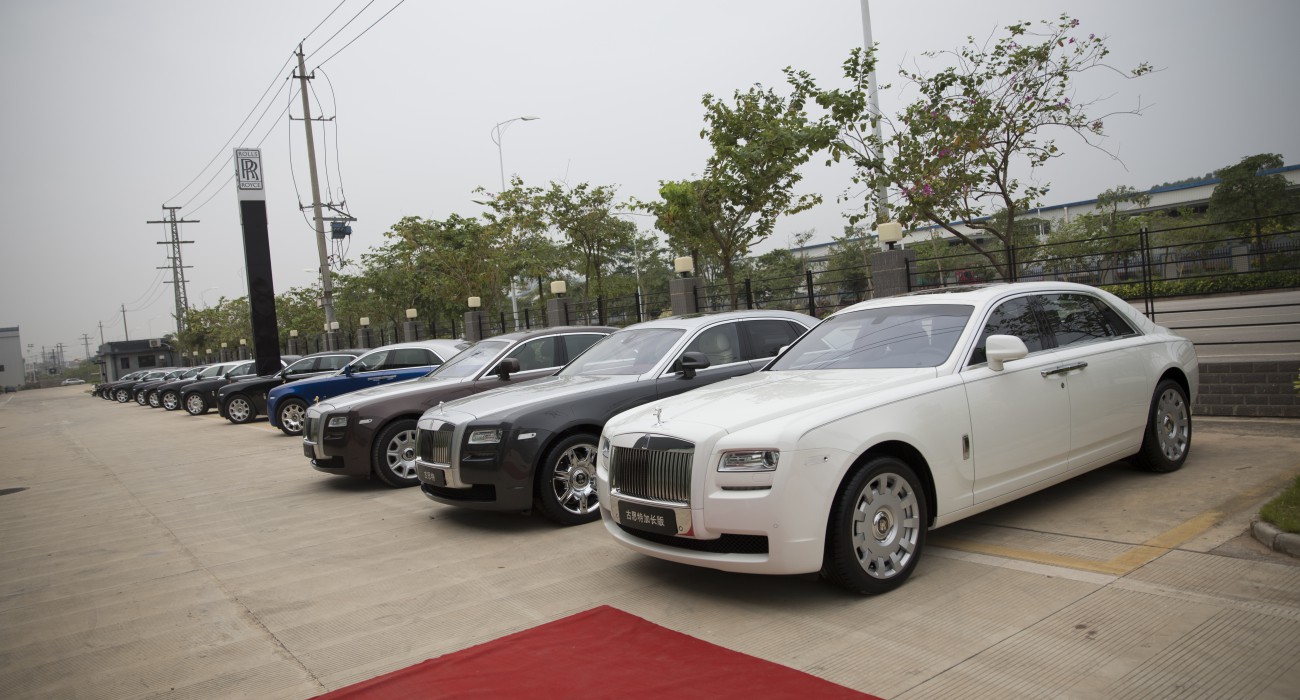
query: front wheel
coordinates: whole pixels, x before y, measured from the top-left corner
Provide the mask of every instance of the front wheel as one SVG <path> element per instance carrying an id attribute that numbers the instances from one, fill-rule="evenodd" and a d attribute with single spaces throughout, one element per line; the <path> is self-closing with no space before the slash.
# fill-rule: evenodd
<path id="1" fill-rule="evenodd" d="M 251 422 L 256 416 L 256 412 L 250 399 L 243 394 L 233 394 L 227 399 L 225 407 L 225 414 L 228 420 L 234 424 L 243 424 Z"/>
<path id="2" fill-rule="evenodd" d="M 127 403 L 131 398 L 131 392 L 125 388 L 118 388 L 115 392 L 115 398 L 118 403 Z"/>
<path id="3" fill-rule="evenodd" d="M 135 394 L 135 400 L 138 405 L 143 406 L 147 406 L 147 395 L 145 391 L 137 391 Z"/>
<path id="4" fill-rule="evenodd" d="M 177 391 L 166 391 L 160 395 L 160 402 L 165 409 L 169 411 L 177 410 L 180 406 L 179 397 Z"/>
<path id="5" fill-rule="evenodd" d="M 196 416 L 206 414 L 209 409 L 207 400 L 200 392 L 193 392 L 185 395 L 184 400 L 184 407 L 189 414 Z"/>
<path id="6" fill-rule="evenodd" d="M 561 525 L 575 525 L 599 520 L 599 507 L 596 490 L 596 471 L 597 437 L 589 434 L 578 434 L 566 438 L 553 447 L 547 454 L 538 471 L 535 498 L 538 508 L 545 516 Z"/>
<path id="7" fill-rule="evenodd" d="M 301 435 L 304 427 L 307 407 L 303 401 L 296 399 L 285 399 L 277 409 L 277 420 L 281 431 L 285 434 L 291 436 Z"/>
<path id="8" fill-rule="evenodd" d="M 903 584 L 915 568 L 923 548 L 927 524 L 927 506 L 918 478 L 908 464 L 894 457 L 885 456 L 873 459 L 853 472 L 837 496 L 829 518 L 822 577 L 840 586 L 861 594 L 878 594 L 892 590 Z"/>
<path id="9" fill-rule="evenodd" d="M 412 419 L 400 419 L 387 426 L 377 437 L 372 450 L 372 470 L 386 484 L 393 487 L 410 487 L 418 484 L 416 465 L 416 443 L 417 421 Z"/>
<path id="10" fill-rule="evenodd" d="M 1142 446 L 1134 461 L 1151 472 L 1164 473 L 1175 471 L 1181 467 L 1189 454 L 1192 432 L 1191 413 L 1185 390 L 1175 381 L 1163 380 L 1157 386 L 1154 392 Z"/>
<path id="11" fill-rule="evenodd" d="M 159 395 L 157 391 L 149 391 L 147 398 L 148 405 L 154 408 L 157 408 L 161 406 L 160 399 Z"/>

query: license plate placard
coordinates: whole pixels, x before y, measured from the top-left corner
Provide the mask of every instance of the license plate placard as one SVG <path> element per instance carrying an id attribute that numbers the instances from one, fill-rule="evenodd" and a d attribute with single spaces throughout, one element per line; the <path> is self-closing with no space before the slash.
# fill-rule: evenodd
<path id="1" fill-rule="evenodd" d="M 446 476 L 443 470 L 421 465 L 417 465 L 417 476 L 422 483 L 429 484 L 435 486 L 446 486 Z"/>
<path id="2" fill-rule="evenodd" d="M 620 523 L 627 527 L 668 535 L 678 535 L 678 529 L 675 510 L 619 500 L 616 503 Z"/>

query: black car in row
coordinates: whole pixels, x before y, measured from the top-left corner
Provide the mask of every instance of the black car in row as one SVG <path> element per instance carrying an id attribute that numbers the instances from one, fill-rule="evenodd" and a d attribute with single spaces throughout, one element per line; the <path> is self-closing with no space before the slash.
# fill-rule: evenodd
<path id="1" fill-rule="evenodd" d="M 334 351 L 320 352 L 302 357 L 275 374 L 252 377 L 219 388 L 213 400 L 219 414 L 234 424 L 251 423 L 257 416 L 266 414 L 267 393 L 273 388 L 292 381 L 337 372 L 368 350 L 362 349 L 344 349 Z"/>

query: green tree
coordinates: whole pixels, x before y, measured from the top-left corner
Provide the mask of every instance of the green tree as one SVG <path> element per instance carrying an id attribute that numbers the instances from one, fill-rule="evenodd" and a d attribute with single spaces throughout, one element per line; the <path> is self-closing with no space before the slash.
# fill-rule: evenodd
<path id="1" fill-rule="evenodd" d="M 879 140 L 873 134 L 874 119 L 867 102 L 867 78 L 876 65 L 874 51 L 854 50 L 842 66 L 849 87 L 822 91 L 808 73 L 786 69 L 787 78 L 798 94 L 813 99 L 827 111 L 822 120 L 838 129 L 830 148 L 831 160 L 847 159 L 855 168 L 854 184 L 872 189 L 891 187 L 903 194 L 896 207 L 896 217 L 907 224 L 932 222 L 986 258 L 1003 279 L 1014 279 L 1021 264 L 1015 257 L 1017 218 L 1036 205 L 1049 187 L 1034 180 L 1035 171 L 1062 153 L 1051 133 L 1073 134 L 1098 149 L 1106 115 L 1094 116 L 1100 100 L 1077 101 L 1075 79 L 1085 72 L 1111 68 L 1105 61 L 1108 53 L 1103 36 L 1081 34 L 1078 21 L 1063 14 L 1056 22 L 1020 22 L 1007 27 L 1006 34 L 989 45 L 970 39 L 965 46 L 941 54 L 951 64 L 931 74 L 902 70 L 901 76 L 920 96 L 889 123 L 894 133 Z M 1144 62 L 1127 74 L 1134 78 L 1152 71 Z M 860 221 L 872 213 L 869 203 L 851 221 Z"/>
<path id="2" fill-rule="evenodd" d="M 675 244 L 689 250 L 699 250 L 716 260 L 727 283 L 733 307 L 738 301 L 734 263 L 749 254 L 752 246 L 770 236 L 779 217 L 808 209 L 821 201 L 819 194 L 795 195 L 794 190 L 803 177 L 799 170 L 814 152 L 825 147 L 835 132 L 831 125 L 811 122 L 806 114 L 804 97 L 786 97 L 756 85 L 745 92 L 735 91 L 731 103 L 707 93 L 702 99 L 706 125 L 701 134 L 713 148 L 702 177 L 697 180 L 661 183 L 661 200 L 648 208 L 659 217 L 659 225 Z"/>
<path id="3" fill-rule="evenodd" d="M 574 257 L 581 261 L 585 293 L 603 297 L 604 289 L 602 281 L 605 270 L 613 263 L 615 252 L 630 245 L 636 232 L 635 223 L 616 217 L 614 200 L 617 190 L 610 186 L 592 186 L 585 182 L 573 187 L 554 182 L 540 199 L 540 205 L 548 222 L 564 236 Z"/>
<path id="4" fill-rule="evenodd" d="M 1214 220 L 1220 222 L 1231 222 L 1232 231 L 1252 234 L 1257 246 L 1262 245 L 1262 236 L 1266 225 L 1262 218 L 1288 212 L 1291 205 L 1286 178 L 1282 174 L 1259 175 L 1260 171 L 1282 167 L 1284 162 L 1280 154 L 1265 153 L 1246 157 L 1235 165 L 1216 170 L 1215 174 L 1221 181 L 1215 188 L 1210 198 L 1209 209 Z"/>

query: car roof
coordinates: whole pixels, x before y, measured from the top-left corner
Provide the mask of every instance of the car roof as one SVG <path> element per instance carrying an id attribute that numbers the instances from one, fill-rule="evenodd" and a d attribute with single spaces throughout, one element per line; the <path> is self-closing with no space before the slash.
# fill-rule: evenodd
<path id="1" fill-rule="evenodd" d="M 367 350 L 361 352 L 368 353 L 380 350 L 386 350 L 406 348 L 426 348 L 445 352 L 449 351 L 453 354 L 467 347 L 472 343 L 459 339 L 430 339 L 426 340 L 390 344 Z"/>
<path id="2" fill-rule="evenodd" d="M 631 325 L 621 330 L 664 328 L 682 329 L 691 330 L 723 321 L 753 319 L 777 319 L 791 321 L 810 327 L 819 320 L 806 314 L 782 310 L 757 310 L 743 310 L 709 313 L 688 314 L 653 320 Z"/>
<path id="3" fill-rule="evenodd" d="M 574 325 L 567 326 L 544 327 L 506 333 L 485 338 L 482 340 L 506 340 L 510 341 L 525 340 L 545 335 L 567 334 L 574 333 L 601 333 L 608 334 L 619 330 L 619 328 L 610 326 L 588 326 Z"/>

